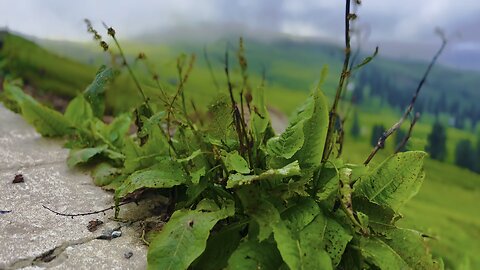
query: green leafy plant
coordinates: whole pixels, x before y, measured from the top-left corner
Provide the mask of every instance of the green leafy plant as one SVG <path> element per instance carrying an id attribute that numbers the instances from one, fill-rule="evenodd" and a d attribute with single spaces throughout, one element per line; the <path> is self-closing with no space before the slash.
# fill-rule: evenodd
<path id="1" fill-rule="evenodd" d="M 394 154 L 376 167 L 345 163 L 342 159 L 323 156 L 326 149 L 333 150 L 333 140 L 329 140 L 329 113 L 326 99 L 318 86 L 294 114 L 284 132 L 278 135 L 273 131 L 266 105 L 263 87 L 253 88 L 249 84 L 242 40 L 238 55 L 243 82 L 240 91 L 235 91 L 230 80 L 227 50 L 225 70 L 228 81 L 228 92 L 215 98 L 208 108 L 208 117 L 205 123 L 196 122 L 187 112 L 184 89 L 194 58 L 188 63 L 180 58 L 177 65 L 180 81 L 177 90 L 170 96 L 159 87 L 163 97 L 161 103 L 153 103 L 136 84 L 144 102 L 130 112 L 117 116 L 109 125 L 102 121 L 105 110 L 105 89 L 116 73 L 110 68 L 101 67 L 92 83 L 84 92 L 71 101 L 64 114 L 45 107 L 26 94 L 17 86 L 6 81 L 4 85 L 4 101 L 23 116 L 43 135 L 69 138 L 67 145 L 71 150 L 67 162 L 70 167 L 85 163 L 93 165 L 92 175 L 96 184 L 115 191 L 116 215 L 120 212 L 120 204 L 135 197 L 138 201 L 145 190 L 156 190 L 168 195 L 170 200 L 166 223 L 160 231 L 153 231 L 149 234 L 148 269 L 421 269 L 442 268 L 442 263 L 432 259 L 423 233 L 399 227 L 395 224 L 402 216 L 399 212 L 404 204 L 418 192 L 425 175 L 422 166 L 425 153 L 416 151 Z M 119 47 L 113 28 L 108 31 Z M 134 135 L 128 131 L 133 124 L 136 128 Z"/>

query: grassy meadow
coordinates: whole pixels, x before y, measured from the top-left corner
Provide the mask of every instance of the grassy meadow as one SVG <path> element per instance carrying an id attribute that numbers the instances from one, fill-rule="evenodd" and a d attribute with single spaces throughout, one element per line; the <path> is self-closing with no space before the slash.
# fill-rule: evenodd
<path id="1" fill-rule="evenodd" d="M 406 217 L 400 223 L 420 230 L 431 237 L 430 244 L 434 255 L 442 257 L 447 269 L 480 269 L 480 210 L 478 206 L 478 200 L 480 193 L 480 175 L 452 165 L 455 145 L 460 139 L 468 138 L 475 142 L 475 136 L 472 132 L 451 128 L 447 130 L 448 145 L 448 157 L 445 163 L 428 159 L 425 164 L 426 178 L 423 186 L 418 195 L 407 204 L 403 212 Z M 262 68 L 266 70 L 266 89 L 268 104 L 289 115 L 304 99 L 317 82 L 323 65 L 328 63 L 329 71 L 322 88 L 328 97 L 333 95 L 342 58 L 342 49 L 327 45 L 319 50 L 312 43 L 300 50 L 294 43 L 286 42 L 274 45 L 251 42 L 246 43 L 247 55 L 250 60 L 249 79 L 253 88 L 260 85 Z M 19 37 L 9 35 L 4 40 L 4 45 L 0 52 L 0 59 L 10 59 L 3 69 L 11 71 L 11 76 L 23 77 L 25 82 L 43 91 L 51 91 L 70 97 L 83 90 L 92 79 L 99 64 L 110 60 L 108 56 L 102 55 L 96 46 L 49 42 L 43 42 L 51 50 L 64 56 L 58 56 Z M 225 41 L 218 41 L 208 46 L 209 55 L 213 68 L 214 76 L 220 86 L 217 90 L 213 85 L 213 80 L 203 55 L 203 45 L 195 46 L 181 43 L 177 46 L 134 43 L 124 43 L 125 49 L 135 71 L 140 77 L 149 96 L 154 102 L 159 93 L 146 66 L 158 72 L 162 85 L 169 91 L 174 91 L 177 80 L 175 57 L 182 52 L 194 52 L 197 57 L 195 66 L 185 89 L 186 98 L 195 102 L 197 109 L 207 105 L 217 92 L 226 91 L 226 84 L 223 69 L 223 58 L 225 47 Z M 361 126 L 361 136 L 353 139 L 349 133 L 351 122 L 347 122 L 344 157 L 351 162 L 363 162 L 373 148 L 369 145 L 371 128 L 375 123 L 389 127 L 400 118 L 400 111 L 392 109 L 385 105 L 374 105 L 354 108 L 353 113 L 358 113 Z M 125 71 L 119 75 L 107 93 L 110 111 L 115 114 L 141 101 Z M 423 150 L 431 128 L 432 118 L 427 115 L 416 125 L 408 148 L 412 150 Z M 230 60 L 234 84 L 240 83 L 240 74 L 236 59 L 236 44 L 230 47 Z M 378 163 L 393 152 L 393 136 L 384 150 L 380 151 L 371 164 Z M 147 55 L 147 64 L 134 59 L 140 50 Z M 404 123 L 404 129 L 408 129 L 408 123 Z M 70 60 L 67 56 L 76 60 Z"/>

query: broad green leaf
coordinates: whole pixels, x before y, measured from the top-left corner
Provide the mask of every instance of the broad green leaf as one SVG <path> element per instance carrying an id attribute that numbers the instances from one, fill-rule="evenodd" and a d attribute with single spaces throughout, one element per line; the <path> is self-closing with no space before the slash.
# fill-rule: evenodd
<path id="1" fill-rule="evenodd" d="M 212 233 L 207 241 L 207 245 L 205 250 L 202 254 L 193 264 L 192 269 L 212 270 L 223 269 L 227 266 L 228 260 L 233 252 L 236 250 L 239 244 L 242 237 L 241 235 L 241 231 L 245 226 L 247 224 L 237 224 L 233 224 L 221 229 L 220 231 Z"/>
<path id="2" fill-rule="evenodd" d="M 97 72 L 96 76 L 93 82 L 88 86 L 84 92 L 84 96 L 86 100 L 90 103 L 93 112 L 96 117 L 101 118 L 103 115 L 105 108 L 105 89 L 108 82 L 112 80 L 113 76 L 113 69 L 102 66 Z"/>
<path id="3" fill-rule="evenodd" d="M 250 118 L 250 125 L 254 135 L 255 149 L 258 149 L 261 144 L 267 139 L 266 134 L 267 136 L 267 130 L 270 125 L 270 119 L 268 111 L 265 102 L 265 94 L 264 87 L 260 87 L 253 90 L 252 93 L 252 114 Z"/>
<path id="4" fill-rule="evenodd" d="M 290 159 L 296 152 L 300 150 L 304 143 L 303 125 L 304 121 L 300 121 L 294 126 L 290 126 L 279 136 L 271 138 L 267 143 L 267 150 L 270 155 L 277 157 L 282 157 L 286 159 Z"/>
<path id="5" fill-rule="evenodd" d="M 313 199 L 309 198 L 300 198 L 297 203 L 283 211 L 281 215 L 281 218 L 285 223 L 290 230 L 296 232 L 300 232 L 306 226 L 312 222 L 318 214 L 321 214 L 321 211 L 318 205 Z"/>
<path id="6" fill-rule="evenodd" d="M 102 162 L 102 163 L 97 164 L 93 170 L 92 171 L 91 175 L 95 184 L 98 186 L 104 186 L 110 184 L 121 172 L 122 171 L 118 168 L 113 167 L 113 166 L 106 162 Z"/>
<path id="7" fill-rule="evenodd" d="M 214 140 L 219 140 L 224 141 L 228 139 L 232 133 L 233 126 L 233 115 L 232 106 L 227 95 L 219 95 L 215 100 L 209 107 L 208 113 L 211 117 L 211 120 L 207 128 L 207 132 L 210 138 Z"/>
<path id="8" fill-rule="evenodd" d="M 299 241 L 294 235 L 287 227 L 281 219 L 280 221 L 271 225 L 273 230 L 274 239 L 277 244 L 277 247 L 284 261 L 289 267 L 291 269 L 304 269 L 302 260 L 303 256 Z"/>
<path id="9" fill-rule="evenodd" d="M 354 196 L 352 200 L 353 204 L 355 210 L 364 214 L 368 216 L 368 220 L 378 223 L 385 224 L 392 224 L 395 220 L 396 215 L 394 211 L 390 208 L 388 206 L 380 205 L 371 201 L 367 198 L 363 196 Z M 376 231 L 374 224 L 373 226 L 374 231 Z"/>
<path id="10" fill-rule="evenodd" d="M 247 186 L 237 190 L 236 192 L 242 203 L 245 213 L 249 215 L 252 219 L 252 220 L 258 224 L 258 241 L 261 242 L 268 238 L 271 234 L 273 230 L 272 225 L 280 222 L 280 215 L 277 209 L 268 201 L 262 198 L 259 191 L 255 188 L 251 186 Z"/>
<path id="11" fill-rule="evenodd" d="M 124 146 L 122 151 L 125 156 L 124 171 L 126 173 L 131 173 L 139 169 L 143 169 L 151 166 L 156 164 L 156 157 L 168 155 L 168 145 L 166 141 L 162 136 L 158 127 L 158 126 L 150 131 L 149 139 L 144 145 L 140 146 L 134 139 L 130 137 L 126 137 L 124 141 Z"/>
<path id="12" fill-rule="evenodd" d="M 124 138 L 128 132 L 130 128 L 132 120 L 130 116 L 127 114 L 123 114 L 118 116 L 103 130 L 102 135 L 106 138 L 114 145 L 117 147 L 122 147 L 124 143 Z"/>
<path id="13" fill-rule="evenodd" d="M 254 240 L 246 240 L 240 244 L 236 250 L 232 254 L 228 261 L 228 267 L 225 269 L 232 270 L 241 270 L 264 269 L 279 269 L 283 262 L 279 252 L 276 247 L 275 243 L 270 242 L 268 241 L 258 242 Z"/>
<path id="14" fill-rule="evenodd" d="M 373 202 L 391 207 L 395 212 L 418 192 L 425 176 L 423 169 L 423 160 L 426 156 L 425 152 L 415 151 L 396 154 L 390 157 L 381 164 L 370 174 L 364 177 L 355 187 L 356 193 L 364 194 L 367 198 Z"/>
<path id="15" fill-rule="evenodd" d="M 377 238 L 361 238 L 360 241 L 361 248 L 361 252 L 364 257 L 367 261 L 383 270 L 411 269 L 405 261 L 397 254 L 385 243 Z"/>
<path id="16" fill-rule="evenodd" d="M 338 265 L 341 259 L 347 245 L 353 237 L 347 229 L 346 229 L 339 223 L 335 220 L 331 218 L 327 218 L 324 236 L 325 249 L 331 258 L 332 264 L 335 268 Z"/>
<path id="17" fill-rule="evenodd" d="M 332 264 L 331 260 L 325 249 L 324 237 L 327 225 L 327 220 L 316 203 L 311 199 L 305 198 L 292 207 L 282 213 L 282 221 L 274 226 L 273 231 L 275 240 L 278 248 L 284 260 L 291 269 L 332 269 Z"/>
<path id="18" fill-rule="evenodd" d="M 328 109 L 326 99 L 321 91 L 318 90 L 313 93 L 313 106 L 312 117 L 305 121 L 303 126 L 303 130 L 305 141 L 302 147 L 293 157 L 294 159 L 298 160 L 302 169 L 311 168 L 317 168 L 321 163 L 328 127 Z"/>
<path id="19" fill-rule="evenodd" d="M 319 211 L 313 220 L 304 228 L 300 231 L 299 235 L 299 239 L 300 243 L 299 246 L 300 254 L 302 257 L 302 269 L 323 269 L 327 270 L 333 268 L 331 259 L 325 249 L 325 240 L 324 240 L 327 223 L 327 218 Z"/>
<path id="20" fill-rule="evenodd" d="M 72 132 L 72 123 L 65 118 L 62 114 L 39 103 L 30 96 L 24 93 L 23 90 L 16 86 L 10 84 L 6 84 L 5 92 L 8 97 L 17 103 L 21 110 L 21 113 L 25 120 L 34 126 L 37 131 L 43 136 L 52 137 L 68 135 Z"/>
<path id="21" fill-rule="evenodd" d="M 243 157 L 237 152 L 239 151 L 232 151 L 234 152 L 226 153 L 225 159 L 224 161 L 226 166 L 229 171 L 235 171 L 242 174 L 246 174 L 250 173 L 250 170 L 247 163 Z"/>
<path id="22" fill-rule="evenodd" d="M 318 167 L 321 163 L 328 125 L 328 110 L 326 100 L 323 94 L 318 89 L 307 100 L 302 107 L 297 110 L 296 114 L 290 122 L 285 132 L 278 137 L 271 138 L 267 143 L 267 152 L 272 156 L 271 165 L 277 167 L 290 161 L 298 159 L 301 169 L 309 169 Z"/>
<path id="23" fill-rule="evenodd" d="M 419 232 L 412 230 L 384 226 L 386 227 L 381 236 L 369 238 L 362 238 L 360 242 L 360 250 L 367 260 L 382 269 L 438 269 L 441 267 L 432 258 L 430 253 L 423 238 Z"/>
<path id="24" fill-rule="evenodd" d="M 229 176 L 227 183 L 227 188 L 231 188 L 238 187 L 244 185 L 248 185 L 256 181 L 267 180 L 274 180 L 283 179 L 289 177 L 297 176 L 301 175 L 300 167 L 297 161 L 295 161 L 282 168 L 278 169 L 270 169 L 264 172 L 259 175 L 251 175 L 233 174 Z"/>
<path id="25" fill-rule="evenodd" d="M 90 105 L 86 100 L 83 95 L 79 95 L 71 101 L 68 105 L 64 114 L 65 118 L 71 122 L 77 127 L 81 127 L 85 126 L 88 121 L 93 118 L 93 113 L 92 109 Z"/>
<path id="26" fill-rule="evenodd" d="M 139 189 L 146 188 L 169 188 L 186 183 L 188 178 L 181 165 L 174 161 L 168 160 L 158 161 L 158 164 L 152 167 L 134 172 L 124 182 L 116 191 L 115 196 L 117 198 L 121 198 Z"/>
<path id="27" fill-rule="evenodd" d="M 67 165 L 72 168 L 73 167 L 78 164 L 87 162 L 93 157 L 101 153 L 109 147 L 107 145 L 103 145 L 101 146 L 91 148 L 75 149 L 70 150 L 69 155 L 67 159 Z"/>
<path id="28" fill-rule="evenodd" d="M 148 269 L 160 269 L 164 270 L 175 269 L 187 269 L 194 260 L 202 254 L 206 247 L 208 238 L 211 230 L 218 221 L 233 215 L 235 211 L 233 202 L 227 201 L 222 204 L 222 208 L 215 211 L 181 209 L 174 212 L 169 221 L 165 225 L 159 233 L 155 235 L 150 245 L 147 257 L 148 261 Z"/>

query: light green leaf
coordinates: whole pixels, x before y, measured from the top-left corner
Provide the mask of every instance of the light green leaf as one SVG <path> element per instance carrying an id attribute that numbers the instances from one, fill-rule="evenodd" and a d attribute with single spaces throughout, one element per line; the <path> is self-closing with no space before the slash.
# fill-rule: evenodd
<path id="1" fill-rule="evenodd" d="M 214 225 L 219 221 L 233 215 L 235 211 L 233 202 L 227 201 L 222 204 L 223 208 L 215 211 L 195 210 L 182 209 L 174 212 L 170 219 L 160 232 L 154 236 L 150 244 L 147 258 L 148 260 L 148 269 L 160 269 L 164 270 L 177 269 L 187 269 L 194 260 L 201 255 L 205 249 L 210 232 Z"/>
<path id="2" fill-rule="evenodd" d="M 390 226 L 386 226 L 382 236 L 371 238 L 362 238 L 360 242 L 360 250 L 367 260 L 382 269 L 439 269 L 440 265 L 433 260 L 424 240 L 420 232 L 412 230 L 397 228 Z"/>
<path id="3" fill-rule="evenodd" d="M 40 134 L 44 136 L 52 136 L 52 137 L 68 135 L 72 132 L 72 123 L 63 116 L 62 114 L 39 103 L 30 96 L 24 93 L 23 90 L 16 86 L 6 83 L 5 92 L 8 98 L 13 100 L 20 107 L 22 116 L 24 117 L 26 121 L 33 125 Z"/>
<path id="4" fill-rule="evenodd" d="M 195 171 L 190 173 L 192 183 L 194 184 L 198 184 L 202 176 L 205 176 L 206 172 L 206 168 L 204 167 L 201 168 Z"/>
<path id="5" fill-rule="evenodd" d="M 93 113 L 92 109 L 90 105 L 86 100 L 83 95 L 79 95 L 71 101 L 68 105 L 64 114 L 65 118 L 74 124 L 75 126 L 80 127 L 85 126 L 88 121 L 93 118 Z"/>
<path id="6" fill-rule="evenodd" d="M 207 132 L 211 140 L 219 140 L 224 141 L 228 139 L 232 133 L 233 126 L 233 115 L 232 106 L 227 95 L 219 95 L 215 100 L 209 107 L 208 113 L 212 116 L 211 121 L 207 128 Z"/>
<path id="7" fill-rule="evenodd" d="M 158 161 L 158 164 L 152 167 L 134 172 L 124 182 L 116 191 L 115 196 L 117 198 L 121 198 L 139 189 L 146 188 L 169 188 L 186 183 L 188 178 L 181 165 L 175 161 L 167 160 Z"/>
<path id="8" fill-rule="evenodd" d="M 250 119 L 250 125 L 254 135 L 255 149 L 258 149 L 261 144 L 267 139 L 266 134 L 267 136 L 267 131 L 270 125 L 270 119 L 268 111 L 265 102 L 265 94 L 264 87 L 260 87 L 253 90 L 252 93 L 252 107 L 253 107 Z"/>
<path id="9" fill-rule="evenodd" d="M 73 167 L 78 164 L 87 162 L 93 157 L 101 153 L 109 147 L 107 145 L 103 145 L 101 146 L 91 148 L 75 149 L 70 150 L 69 155 L 67 159 L 67 165 L 72 168 Z"/>
<path id="10" fill-rule="evenodd" d="M 298 150 L 300 150 L 304 143 L 303 125 L 304 121 L 300 121 L 294 126 L 290 126 L 279 136 L 271 138 L 267 143 L 267 150 L 270 155 L 287 159 L 291 158 Z"/>
<path id="11" fill-rule="evenodd" d="M 110 184 L 121 172 L 122 171 L 118 168 L 113 167 L 113 166 L 106 162 L 102 162 L 102 163 L 97 164 L 93 170 L 92 171 L 91 175 L 96 186 L 104 186 Z"/>
<path id="12" fill-rule="evenodd" d="M 301 169 L 310 169 L 318 167 L 321 162 L 328 126 L 328 110 L 326 100 L 320 90 L 316 90 L 307 100 L 302 107 L 298 109 L 295 115 L 290 122 L 285 132 L 278 137 L 271 138 L 267 143 L 267 150 L 272 158 L 271 165 L 275 167 L 298 159 Z"/>
<path id="13" fill-rule="evenodd" d="M 289 177 L 297 176 L 301 175 L 300 167 L 297 161 L 295 161 L 282 168 L 278 169 L 270 169 L 264 172 L 259 175 L 252 175 L 232 174 L 228 179 L 227 184 L 227 188 L 232 188 L 250 184 L 256 181 L 264 180 L 268 180 L 283 179 Z"/>
<path id="14" fill-rule="evenodd" d="M 96 117 L 101 118 L 103 115 L 105 108 L 105 89 L 108 82 L 112 80 L 114 74 L 112 69 L 102 66 L 97 72 L 96 76 L 93 82 L 88 86 L 84 92 L 84 97 L 90 104 L 93 112 Z"/>
<path id="15" fill-rule="evenodd" d="M 226 153 L 226 156 L 224 161 L 226 166 L 229 171 L 235 171 L 242 174 L 246 174 L 250 173 L 250 170 L 247 163 L 243 157 L 235 150 L 235 151 L 228 153 Z"/>
<path id="16" fill-rule="evenodd" d="M 364 177 L 355 187 L 356 193 L 364 194 L 367 198 L 373 202 L 391 207 L 395 212 L 418 192 L 422 184 L 425 174 L 423 171 L 423 163 L 426 153 L 418 151 L 413 151 L 396 154 L 390 157 L 381 164 L 370 174 Z"/>
<path id="17" fill-rule="evenodd" d="M 327 223 L 327 218 L 319 211 L 315 217 L 304 229 L 300 231 L 299 235 L 299 239 L 300 243 L 299 247 L 302 264 L 302 269 L 323 269 L 327 270 L 333 268 L 331 259 L 325 249 L 325 240 L 324 240 Z"/>
<path id="18" fill-rule="evenodd" d="M 115 118 L 102 132 L 103 137 L 107 138 L 111 143 L 117 147 L 122 147 L 124 143 L 124 138 L 127 134 L 130 128 L 132 120 L 129 114 L 123 114 L 116 117 Z"/>
<path id="19" fill-rule="evenodd" d="M 319 89 L 313 93 L 313 102 L 312 117 L 305 121 L 303 126 L 303 130 L 305 141 L 302 147 L 292 158 L 298 160 L 302 169 L 313 168 L 317 168 L 321 163 L 327 133 L 329 117 L 328 116 L 328 109 L 326 99 L 322 92 Z"/>
<path id="20" fill-rule="evenodd" d="M 151 166 L 156 164 L 156 157 L 168 155 L 168 146 L 166 140 L 164 140 L 157 126 L 155 128 L 151 130 L 148 141 L 144 145 L 140 146 L 134 139 L 130 137 L 126 137 L 124 141 L 124 146 L 122 150 L 123 154 L 125 155 L 124 170 L 125 173 L 131 173 L 139 169 L 143 169 Z"/>
<path id="21" fill-rule="evenodd" d="M 192 160 L 202 154 L 202 153 L 201 149 L 197 149 L 199 150 L 194 151 L 191 155 L 185 158 L 177 159 L 178 162 L 187 162 Z"/>
<path id="22" fill-rule="evenodd" d="M 361 238 L 360 241 L 361 248 L 361 252 L 367 261 L 375 265 L 383 270 L 411 269 L 405 261 L 394 251 L 384 242 L 376 238 Z"/>

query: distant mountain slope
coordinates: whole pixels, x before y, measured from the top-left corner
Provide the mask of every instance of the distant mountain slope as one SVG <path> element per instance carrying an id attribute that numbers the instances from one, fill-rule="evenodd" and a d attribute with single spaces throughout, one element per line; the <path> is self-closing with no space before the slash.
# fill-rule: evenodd
<path id="1" fill-rule="evenodd" d="M 83 90 L 91 81 L 95 73 L 95 68 L 91 66 L 57 55 L 39 46 L 33 42 L 17 35 L 6 32 L 0 32 L 0 62 L 3 63 L 1 68 L 5 74 L 14 77 L 21 77 L 25 83 L 32 86 L 40 91 L 53 92 L 63 96 L 70 97 Z"/>
<path id="2" fill-rule="evenodd" d="M 343 57 L 343 49 L 331 44 L 314 41 L 281 39 L 262 41 L 251 38 L 246 40 L 245 44 L 249 61 L 250 73 L 258 75 L 265 68 L 269 85 L 298 92 L 308 92 L 318 80 L 320 71 L 323 65 L 329 65 L 330 73 L 324 86 L 324 91 L 329 95 L 333 95 Z M 475 105 L 480 98 L 480 71 L 457 70 L 443 66 L 435 66 L 422 91 L 417 107 L 419 111 L 433 115 L 439 115 L 448 116 L 449 122 L 459 128 L 467 126 L 473 127 L 480 119 L 480 106 Z M 402 110 L 407 106 L 416 87 L 428 64 L 427 62 L 419 61 L 391 59 L 379 56 L 370 64 L 355 74 L 355 92 L 358 102 L 363 103 L 369 108 L 381 106 L 392 106 Z M 156 43 L 133 43 L 126 46 L 127 50 L 133 55 L 140 51 L 147 51 L 150 57 L 166 76 L 170 76 L 167 69 L 175 69 L 173 64 L 175 56 L 183 52 L 187 53 L 195 52 L 198 58 L 196 70 L 206 68 L 203 58 L 203 47 L 207 45 L 209 56 L 217 75 L 222 78 L 224 56 L 226 45 L 230 48 L 232 60 L 234 59 L 238 41 L 238 38 L 224 38 L 208 43 L 197 41 L 190 42 L 180 41 Z M 48 47 L 60 50 L 69 55 L 68 48 L 73 48 L 77 51 L 83 50 L 78 45 L 47 42 L 43 43 Z M 236 61 L 231 61 L 234 68 Z M 380 45 L 380 56 L 383 50 Z M 82 55 L 86 53 L 76 53 Z"/>

